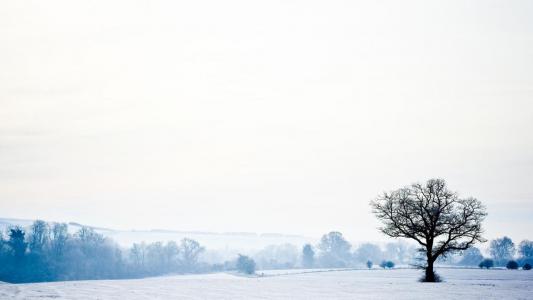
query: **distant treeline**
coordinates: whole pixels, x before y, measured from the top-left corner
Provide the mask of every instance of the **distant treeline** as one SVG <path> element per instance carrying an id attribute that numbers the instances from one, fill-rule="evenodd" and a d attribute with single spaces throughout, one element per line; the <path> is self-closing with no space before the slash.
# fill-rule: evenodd
<path id="1" fill-rule="evenodd" d="M 49 224 L 43 221 L 35 221 L 28 231 L 18 227 L 9 228 L 5 237 L 0 234 L 0 280 L 12 283 L 69 280 L 134 278 L 157 275 L 174 272 L 179 273 L 208 271 L 211 266 L 198 263 L 198 256 L 204 249 L 196 241 L 189 239 L 184 239 L 178 244 L 174 242 L 145 244 L 135 244 L 129 249 L 122 249 L 116 243 L 91 229 L 87 227 L 83 227 L 74 234 L 69 234 L 67 224 L 59 223 Z"/>
<path id="2" fill-rule="evenodd" d="M 450 255 L 446 258 L 441 260 L 441 263 L 465 266 L 477 266 L 487 268 L 494 267 L 507 267 L 510 262 L 516 263 L 517 267 L 522 267 L 526 265 L 533 265 L 533 241 L 525 240 L 521 241 L 517 246 L 509 237 L 504 236 L 490 241 L 488 255 L 484 256 L 479 248 L 472 247 L 463 252 Z"/>
<path id="3" fill-rule="evenodd" d="M 374 267 L 391 268 L 395 265 L 400 265 L 418 267 L 423 264 L 424 252 L 413 244 L 400 241 L 387 243 L 381 246 L 370 243 L 364 243 L 353 247 L 343 236 L 341 232 L 331 232 L 322 236 L 321 240 L 316 245 L 306 244 L 299 253 L 297 247 L 290 244 L 269 246 L 253 255 L 260 269 L 301 268 L 321 268 L 366 267 L 370 268 Z M 479 248 L 472 247 L 464 251 L 451 252 L 445 257 L 440 258 L 437 263 L 459 266 L 480 266 L 481 262 L 488 260 L 492 261 L 492 266 L 503 267 L 508 267 L 509 263 L 522 267 L 533 264 L 533 241 L 525 240 L 516 245 L 507 236 L 490 241 L 488 255 L 484 257 Z"/>
<path id="4" fill-rule="evenodd" d="M 410 264 L 417 253 L 417 249 L 411 244 L 400 242 L 387 243 L 384 247 L 370 243 L 366 243 L 354 246 L 348 242 L 340 232 L 333 231 L 323 235 L 317 245 L 305 244 L 300 253 L 302 254 L 295 253 L 291 256 L 298 259 L 289 260 L 287 259 L 284 264 L 279 264 L 279 261 L 272 261 L 270 259 L 284 257 L 279 253 L 285 253 L 285 257 L 293 245 L 285 245 L 284 251 L 280 251 L 280 246 L 271 246 L 258 253 L 254 256 L 258 261 L 258 265 L 263 269 L 289 267 L 318 268 L 338 268 L 367 267 L 369 261 L 378 266 L 390 261 L 399 264 Z"/>
<path id="5" fill-rule="evenodd" d="M 37 220 L 27 229 L 16 227 L 9 228 L 5 235 L 0 234 L 0 280 L 14 283 L 71 280 L 136 278 L 179 273 L 199 273 L 234 270 L 246 273 L 254 273 L 256 269 L 333 268 L 356 267 L 371 268 L 375 267 L 392 268 L 396 265 L 416 265 L 422 253 L 412 244 L 401 242 L 393 242 L 382 245 L 368 243 L 352 246 L 340 232 L 331 232 L 324 235 L 316 245 L 307 244 L 300 248 L 291 244 L 271 245 L 248 256 L 233 254 L 225 257 L 218 251 L 207 251 L 197 241 L 185 238 L 178 243 L 174 242 L 135 243 L 129 248 L 121 248 L 112 239 L 107 238 L 88 227 L 83 227 L 73 234 L 69 233 L 67 224 L 59 223 L 49 223 Z M 511 239 L 506 237 L 490 241 L 490 257 L 484 257 L 478 248 L 471 248 L 466 251 L 449 255 L 438 263 L 468 266 L 476 266 L 484 261 L 483 267 L 487 267 L 487 258 L 493 262 L 491 266 L 507 266 L 510 260 L 517 259 L 516 265 L 521 267 L 533 261 L 533 242 L 524 240 L 516 248 Z"/>
<path id="6" fill-rule="evenodd" d="M 231 259 L 225 259 L 215 251 L 207 252 L 197 241 L 185 238 L 178 243 L 174 242 L 135 243 L 129 248 L 122 248 L 111 239 L 107 238 L 88 227 L 83 227 L 74 233 L 69 233 L 68 225 L 63 223 L 48 223 L 37 219 L 29 228 L 13 227 L 8 229 L 5 235 L 0 234 L 0 281 L 16 283 L 29 282 L 75 280 L 136 278 L 166 274 L 207 272 L 235 270 L 247 273 L 254 273 L 256 266 L 261 269 L 323 268 L 366 266 L 369 259 L 377 263 L 386 260 L 407 264 L 417 249 L 405 243 L 388 243 L 383 250 L 375 244 L 363 244 L 353 250 L 351 244 L 345 240 L 340 232 L 332 232 L 324 235 L 317 246 L 305 245 L 302 250 L 291 244 L 271 245 L 248 256 L 234 254 Z M 200 260 L 202 254 L 204 259 Z"/>

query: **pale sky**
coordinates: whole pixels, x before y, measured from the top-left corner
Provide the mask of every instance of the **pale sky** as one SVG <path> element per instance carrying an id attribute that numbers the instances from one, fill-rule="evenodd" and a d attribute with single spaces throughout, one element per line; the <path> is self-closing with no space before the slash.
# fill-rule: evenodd
<path id="1" fill-rule="evenodd" d="M 120 229 L 161 228 L 183 230 L 279 232 L 315 236 L 337 229 L 353 240 L 383 240 L 368 204 L 378 193 L 434 177 L 443 178 L 463 196 L 475 196 L 488 206 L 488 214 L 485 224 L 487 238 L 509 235 L 516 240 L 532 238 L 533 217 L 533 1 L 249 1 L 1 1 L 0 6 L 0 217 L 71 221 Z"/>

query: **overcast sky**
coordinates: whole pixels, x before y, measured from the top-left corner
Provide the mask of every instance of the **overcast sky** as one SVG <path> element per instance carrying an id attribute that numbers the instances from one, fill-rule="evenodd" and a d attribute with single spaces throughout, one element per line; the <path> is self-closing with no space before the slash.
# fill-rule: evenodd
<path id="1" fill-rule="evenodd" d="M 72 221 L 121 229 L 158 228 L 185 230 L 282 232 L 316 236 L 331 230 L 340 230 L 352 240 L 384 240 L 367 203 L 381 192 L 439 176 L 462 195 L 476 197 L 486 204 L 489 214 L 485 223 L 487 238 L 508 235 L 517 240 L 532 237 L 533 216 L 533 1 L 250 1 L 2 1 L 0 5 L 0 217 Z"/>

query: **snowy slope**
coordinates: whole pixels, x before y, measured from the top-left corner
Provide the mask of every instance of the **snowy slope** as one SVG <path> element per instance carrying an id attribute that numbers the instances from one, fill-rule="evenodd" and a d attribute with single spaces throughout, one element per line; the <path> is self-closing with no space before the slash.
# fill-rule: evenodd
<path id="1" fill-rule="evenodd" d="M 440 299 L 532 299 L 533 291 L 533 271 L 488 270 L 470 269 L 443 269 L 438 271 L 447 281 L 436 284 L 416 282 L 421 271 L 415 270 L 366 270 L 322 272 L 299 274 L 280 274 L 270 273 L 264 277 L 251 278 L 222 273 L 218 274 L 173 276 L 132 280 L 79 281 L 13 285 L 0 283 L 0 299 L 129 299 L 133 300 L 138 299 Z"/>

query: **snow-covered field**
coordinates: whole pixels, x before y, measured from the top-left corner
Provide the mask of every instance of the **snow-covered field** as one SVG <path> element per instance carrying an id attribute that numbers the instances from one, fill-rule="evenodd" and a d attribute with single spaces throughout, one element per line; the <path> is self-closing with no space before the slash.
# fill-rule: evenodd
<path id="1" fill-rule="evenodd" d="M 447 269 L 442 269 L 438 272 L 445 278 L 445 282 L 436 284 L 416 282 L 421 271 L 409 269 L 371 270 L 327 271 L 285 274 L 285 271 L 265 273 L 263 277 L 246 277 L 223 273 L 202 275 L 183 275 L 131 280 L 113 280 L 79 281 L 29 284 L 0 284 L 0 299 L 175 299 L 386 299 L 533 299 L 533 271 L 509 270 Z"/>

